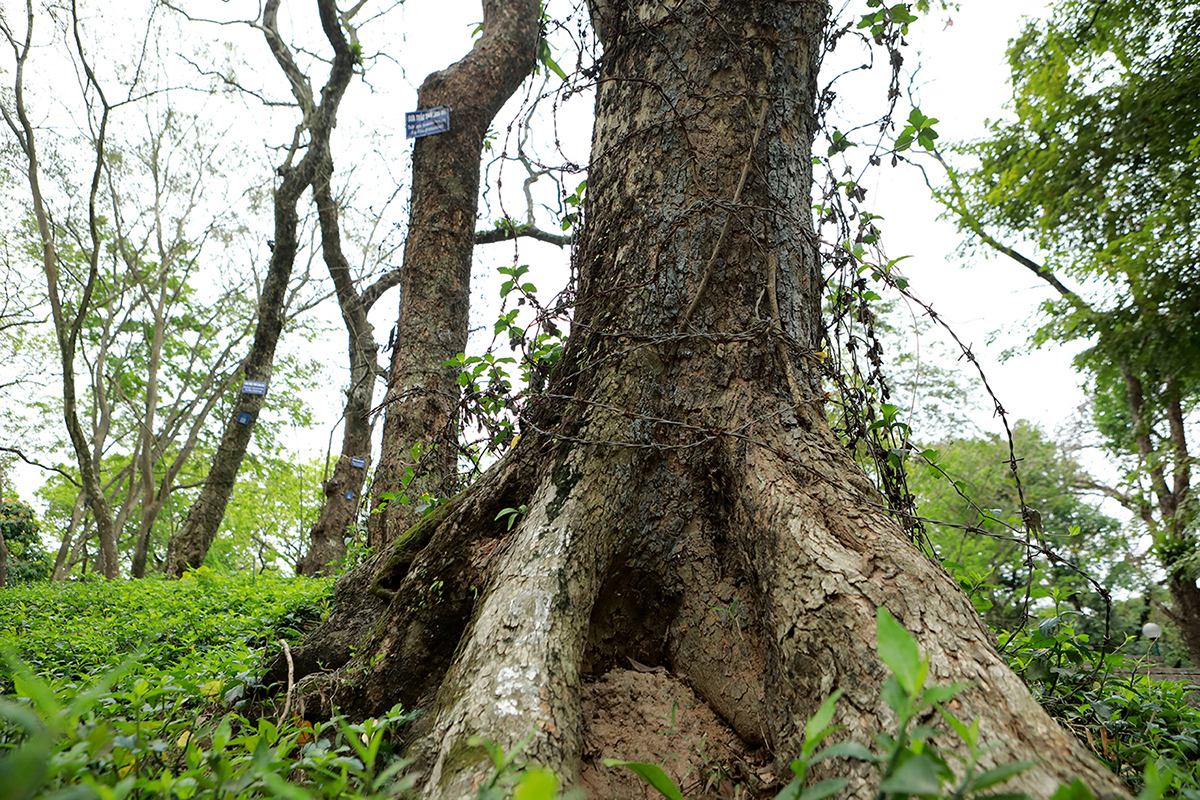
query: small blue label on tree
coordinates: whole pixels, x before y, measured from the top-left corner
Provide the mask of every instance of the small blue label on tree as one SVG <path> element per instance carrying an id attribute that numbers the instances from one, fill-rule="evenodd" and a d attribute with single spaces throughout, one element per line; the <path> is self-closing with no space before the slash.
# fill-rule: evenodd
<path id="1" fill-rule="evenodd" d="M 345 494 L 345 499 L 350 500 L 354 499 L 354 495 L 352 491 L 347 491 Z"/>
<path id="2" fill-rule="evenodd" d="M 448 132 L 450 127 L 449 107 L 442 106 L 434 108 L 405 113 L 406 138 L 410 139 Z"/>
<path id="3" fill-rule="evenodd" d="M 249 395 L 265 395 L 267 391 L 267 381 L 258 381 L 244 380 L 242 387 L 242 393 Z"/>
<path id="4" fill-rule="evenodd" d="M 352 457 L 350 460 L 351 466 L 355 468 L 365 468 L 366 462 L 364 458 L 356 457 Z"/>
<path id="5" fill-rule="evenodd" d="M 252 415 L 248 412 L 239 412 L 237 419 L 238 424 L 244 425 L 248 425 L 250 423 Z"/>

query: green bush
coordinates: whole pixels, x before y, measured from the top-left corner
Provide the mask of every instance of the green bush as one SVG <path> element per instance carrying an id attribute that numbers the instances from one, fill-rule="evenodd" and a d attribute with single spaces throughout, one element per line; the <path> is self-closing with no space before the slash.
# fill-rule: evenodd
<path id="1" fill-rule="evenodd" d="M 87 583 L 27 584 L 0 590 L 0 646 L 7 645 L 39 675 L 75 679 L 101 674 L 115 667 L 128 655 L 143 647 L 142 665 L 162 669 L 181 659 L 193 658 L 210 650 L 227 650 L 238 643 L 253 648 L 281 638 L 295 638 L 324 616 L 332 584 L 330 580 L 286 579 L 266 574 L 228 574 L 201 568 L 179 581 L 152 580 Z"/>
<path id="2" fill-rule="evenodd" d="M 50 575 L 53 567 L 52 562 L 39 535 L 40 526 L 36 520 L 32 507 L 22 501 L 0 501 L 0 530 L 9 553 L 7 565 L 7 579 L 9 583 L 40 581 L 46 580 Z"/>
<path id="3" fill-rule="evenodd" d="M 1134 787 L 1140 787 L 1148 767 L 1164 762 L 1171 767 L 1172 778 L 1162 797 L 1200 800 L 1200 709 L 1189 704 L 1184 687 L 1177 683 L 1153 681 L 1135 674 L 1140 662 L 1119 652 L 1102 653 L 1090 648 L 1088 635 L 1076 632 L 1078 613 L 1058 607 L 1056 614 L 1014 636 L 1008 647 L 1007 659 L 1046 710 L 1094 751 L 1105 764 Z"/>
<path id="4" fill-rule="evenodd" d="M 0 796 L 20 798 L 175 798 L 193 800 L 283 797 L 299 800 L 391 797 L 409 785 L 402 773 L 407 763 L 396 756 L 387 738 L 388 729 L 412 718 L 397 711 L 353 725 L 341 718 L 312 725 L 293 715 L 275 722 L 265 718 L 251 720 L 230 711 L 219 695 L 231 679 L 232 660 L 247 666 L 257 658 L 245 648 L 234 648 L 222 680 L 199 662 L 187 660 L 162 671 L 132 658 L 91 684 L 39 678 L 16 658 L 8 658 L 15 685 L 14 700 L 0 700 Z"/>
<path id="5" fill-rule="evenodd" d="M 7 677 L 9 697 L 0 698 L 0 798 L 240 800 L 255 798 L 378 800 L 404 795 L 413 783 L 393 745 L 389 731 L 413 718 L 398 707 L 385 715 L 354 724 L 341 717 L 313 724 L 290 712 L 286 700 L 277 718 L 245 717 L 247 688 L 254 685 L 261 666 L 260 647 L 269 640 L 296 636 L 323 612 L 331 582 L 238 577 L 201 569 L 182 581 L 49 585 L 0 591 L 0 669 Z M 558 778 L 547 770 L 528 769 L 516 759 L 520 751 L 505 755 L 483 741 L 495 758 L 495 772 L 479 797 L 548 800 L 558 797 Z"/>

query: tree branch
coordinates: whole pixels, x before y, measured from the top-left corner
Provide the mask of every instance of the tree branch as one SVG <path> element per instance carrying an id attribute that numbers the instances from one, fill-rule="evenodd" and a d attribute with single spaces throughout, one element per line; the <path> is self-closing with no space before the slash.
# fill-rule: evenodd
<path id="1" fill-rule="evenodd" d="M 29 465 L 48 471 L 56 472 L 61 475 L 74 486 L 80 487 L 80 483 L 75 478 L 65 471 L 60 468 L 43 464 L 35 460 L 29 459 L 20 449 L 4 446 L 0 446 L 0 451 L 11 453 L 15 455 Z"/>
<path id="2" fill-rule="evenodd" d="M 561 247 L 568 246 L 572 243 L 572 237 L 568 235 L 558 235 L 544 231 L 533 224 L 526 224 L 516 225 L 506 221 L 498 225 L 495 229 L 475 232 L 475 244 L 488 244 L 511 240 L 521 237 L 531 238 Z"/>
<path id="3" fill-rule="evenodd" d="M 1094 311 L 1082 297 L 1062 283 L 1050 269 L 1036 262 L 1001 242 L 987 232 L 980 221 L 970 211 L 956 174 L 937 149 L 928 152 L 942 165 L 951 183 L 952 199 L 946 197 L 944 192 L 933 186 L 923 165 L 910 161 L 920 170 L 933 197 L 956 216 L 960 223 L 978 237 L 981 241 L 1025 267 L 1051 286 L 1078 311 L 1090 313 Z"/>

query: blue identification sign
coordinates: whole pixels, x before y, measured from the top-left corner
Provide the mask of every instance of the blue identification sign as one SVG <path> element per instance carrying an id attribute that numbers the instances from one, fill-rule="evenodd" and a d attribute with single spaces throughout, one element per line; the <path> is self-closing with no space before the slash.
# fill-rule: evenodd
<path id="1" fill-rule="evenodd" d="M 366 463 L 364 458 L 356 457 L 351 457 L 351 466 L 355 468 L 365 469 Z"/>
<path id="2" fill-rule="evenodd" d="M 242 393 L 249 395 L 265 395 L 267 391 L 267 381 L 258 381 L 244 380 L 242 387 Z"/>
<path id="3" fill-rule="evenodd" d="M 248 425 L 251 420 L 251 414 L 248 412 L 240 412 L 237 418 L 237 422 L 242 425 Z"/>
<path id="4" fill-rule="evenodd" d="M 406 139 L 418 138 L 426 136 L 448 132 L 450 128 L 450 108 L 445 106 L 405 113 Z"/>

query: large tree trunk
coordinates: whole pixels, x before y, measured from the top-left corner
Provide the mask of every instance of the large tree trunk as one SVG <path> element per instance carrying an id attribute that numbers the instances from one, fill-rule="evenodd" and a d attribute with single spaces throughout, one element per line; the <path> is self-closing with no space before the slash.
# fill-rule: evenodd
<path id="1" fill-rule="evenodd" d="M 644 0 L 593 12 L 604 44 L 584 229 L 577 257 L 580 293 L 570 341 L 517 446 L 479 482 L 396 539 L 370 588 L 387 610 L 352 651 L 321 651 L 331 672 L 313 674 L 299 687 L 306 714 L 377 714 L 397 703 L 428 710 L 408 733 L 427 798 L 470 798 L 493 767 L 470 737 L 484 735 L 508 752 L 529 736 L 524 755 L 579 781 L 594 776 L 606 751 L 600 728 L 634 729 L 643 723 L 610 710 L 620 706 L 606 691 L 628 666 L 665 669 L 665 680 L 682 693 L 685 683 L 752 748 L 765 747 L 781 776 L 799 751 L 807 718 L 832 690 L 844 690 L 838 718 L 848 737 L 865 743 L 895 720 L 879 694 L 886 672 L 874 648 L 876 607 L 885 606 L 917 637 L 936 682 L 963 681 L 959 716 L 980 721 L 986 766 L 1024 757 L 1040 763 L 1005 787 L 1047 797 L 1059 782 L 1079 776 L 1101 795 L 1122 795 L 1121 784 L 1046 715 L 1000 658 L 977 614 L 946 573 L 909 543 L 877 492 L 827 426 L 815 353 L 821 341 L 821 274 L 809 207 L 816 79 L 827 9 L 824 4 L 717 0 L 665 4 Z M 851 777 L 846 796 L 873 795 L 873 773 L 837 760 L 828 767 Z M 300 649 L 296 668 L 313 673 L 320 640 Z M 525 506 L 514 526 L 495 518 L 500 510 Z M 267 678 L 282 679 L 287 668 L 277 661 Z M 366 604 L 333 613 L 375 613 Z"/>
<path id="2" fill-rule="evenodd" d="M 1188 650 L 1193 666 L 1200 665 L 1200 589 L 1195 578 L 1186 572 L 1177 568 L 1169 574 L 1167 585 L 1172 601 L 1171 619 L 1178 627 L 1180 636 Z M 1189 542 L 1187 546 L 1194 548 L 1196 544 Z"/>
<path id="3" fill-rule="evenodd" d="M 483 0 L 483 33 L 468 55 L 445 70 L 430 74 L 419 89 L 418 108 L 450 107 L 450 132 L 420 138 L 414 143 L 412 199 L 408 235 L 405 242 L 399 316 L 393 338 L 381 456 L 373 487 L 373 512 L 368 522 L 369 544 L 380 549 L 422 517 L 421 496 L 444 500 L 457 491 L 459 368 L 448 362 L 465 351 L 469 319 L 469 288 L 479 191 L 480 160 L 484 138 L 494 117 L 534 66 L 539 32 L 539 3 L 534 0 Z"/>

